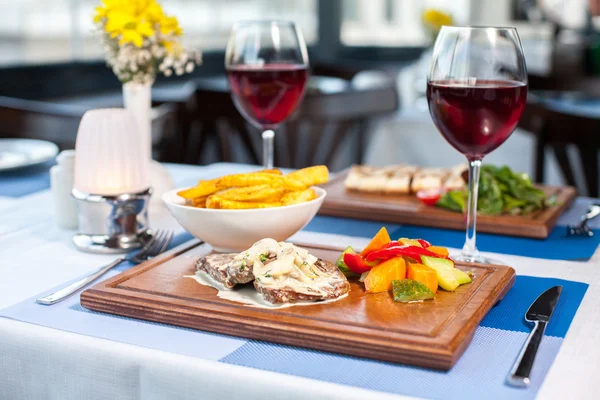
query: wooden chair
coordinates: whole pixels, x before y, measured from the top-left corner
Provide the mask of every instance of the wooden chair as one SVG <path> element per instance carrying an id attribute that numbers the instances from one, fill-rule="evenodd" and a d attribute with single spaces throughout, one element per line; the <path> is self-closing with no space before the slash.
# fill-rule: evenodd
<path id="1" fill-rule="evenodd" d="M 369 124 L 374 118 L 397 110 L 399 103 L 394 80 L 382 73 L 372 71 L 359 73 L 339 69 L 338 74 L 350 80 L 334 76 L 336 71 L 333 67 L 315 68 L 301 107 L 276 133 L 275 146 L 275 161 L 277 166 L 295 168 L 318 164 L 330 165 L 345 139 L 350 140 L 354 153 L 349 162 L 361 163 L 368 136 Z M 196 80 L 196 100 L 198 108 L 195 120 L 197 126 L 192 129 L 186 139 L 188 152 L 185 161 L 189 163 L 203 163 L 209 161 L 201 155 L 211 153 L 216 154 L 219 161 L 245 161 L 259 164 L 261 159 L 261 138 L 258 129 L 250 127 L 234 106 L 224 76 Z M 330 76 L 317 76 L 315 72 L 328 73 Z M 208 145 L 213 151 L 205 150 Z"/>
<path id="2" fill-rule="evenodd" d="M 545 153 L 547 148 L 551 149 L 556 158 L 565 181 L 570 185 L 577 186 L 575 177 L 574 168 L 567 152 L 567 146 L 573 145 L 577 148 L 586 184 L 585 190 L 589 196 L 598 197 L 599 192 L 598 181 L 598 162 L 597 158 L 600 147 L 600 112 L 590 112 L 584 109 L 580 110 L 575 107 L 560 106 L 563 100 L 568 105 L 578 101 L 597 101 L 600 106 L 600 80 L 594 79 L 576 79 L 576 80 L 530 77 L 529 83 L 530 91 L 526 108 L 519 124 L 520 127 L 536 135 L 535 170 L 535 181 L 544 182 Z"/>
<path id="3" fill-rule="evenodd" d="M 3 122 L 0 126 L 0 137 L 7 138 L 26 138 L 47 140 L 56 143 L 60 150 L 70 149 L 74 148 L 79 123 L 83 115 L 88 109 L 93 108 L 88 105 L 64 104 L 51 102 L 20 99 L 0 96 L 0 118 Z M 156 159 L 162 160 L 165 153 L 173 151 L 176 130 L 175 121 L 175 105 L 168 103 L 163 103 L 153 108 L 152 132 L 153 136 L 153 149 Z"/>

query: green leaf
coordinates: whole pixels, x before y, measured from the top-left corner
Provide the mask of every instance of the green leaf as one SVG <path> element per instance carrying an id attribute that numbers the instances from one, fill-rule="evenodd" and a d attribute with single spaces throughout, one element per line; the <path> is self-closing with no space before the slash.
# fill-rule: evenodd
<path id="1" fill-rule="evenodd" d="M 465 204 L 464 195 L 462 191 L 458 190 L 456 191 L 452 191 L 448 192 L 441 197 L 436 204 L 436 206 L 457 212 L 462 212 Z"/>

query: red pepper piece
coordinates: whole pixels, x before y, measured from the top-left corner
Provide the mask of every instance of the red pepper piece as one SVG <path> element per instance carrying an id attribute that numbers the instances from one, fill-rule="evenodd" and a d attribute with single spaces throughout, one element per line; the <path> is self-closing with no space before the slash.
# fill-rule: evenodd
<path id="1" fill-rule="evenodd" d="M 362 257 L 358 254 L 346 253 L 344 256 L 344 262 L 351 271 L 357 274 L 361 274 L 370 270 L 372 267 L 366 264 Z"/>
<path id="2" fill-rule="evenodd" d="M 378 251 L 374 251 L 367 256 L 366 261 L 369 262 L 376 260 L 376 259 L 385 260 L 390 258 L 404 256 L 412 258 L 416 260 L 420 260 L 421 255 L 438 258 L 443 258 L 438 254 L 434 253 L 426 249 L 417 246 L 403 245 L 405 246 L 400 246 L 385 248 Z"/>
<path id="3" fill-rule="evenodd" d="M 424 249 L 425 248 L 431 247 L 431 243 L 425 240 L 421 239 L 417 239 L 417 243 L 418 241 Z"/>

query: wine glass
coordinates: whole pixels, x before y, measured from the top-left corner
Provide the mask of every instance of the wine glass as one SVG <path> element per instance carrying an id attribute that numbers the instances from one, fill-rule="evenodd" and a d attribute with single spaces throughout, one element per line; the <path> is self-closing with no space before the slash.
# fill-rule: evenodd
<path id="1" fill-rule="evenodd" d="M 225 65 L 234 103 L 239 111 L 248 121 L 262 130 L 263 148 L 263 164 L 266 169 L 273 168 L 274 151 L 273 147 L 274 131 L 296 108 L 302 100 L 308 76 L 308 56 L 306 46 L 300 30 L 294 22 L 284 21 L 243 21 L 235 24 L 231 33 L 226 52 Z"/>
<path id="2" fill-rule="evenodd" d="M 460 261 L 489 263 L 479 253 L 476 246 L 476 216 L 480 168 L 484 156 L 497 148 L 511 135 L 519 120 L 525 106 L 527 94 L 527 72 L 520 40 L 516 28 L 486 27 L 451 27 L 443 26 L 435 42 L 427 83 L 427 95 L 430 113 L 436 126 L 445 139 L 457 150 L 466 156 L 469 166 L 466 240 L 461 255 L 454 258 Z"/>

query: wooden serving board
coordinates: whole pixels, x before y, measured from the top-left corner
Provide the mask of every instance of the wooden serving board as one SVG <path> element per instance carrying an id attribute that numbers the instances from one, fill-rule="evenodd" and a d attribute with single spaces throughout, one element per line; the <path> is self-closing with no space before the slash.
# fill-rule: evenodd
<path id="1" fill-rule="evenodd" d="M 342 217 L 346 217 L 378 221 L 461 230 L 465 230 L 465 218 L 463 214 L 425 205 L 414 195 L 392 195 L 364 193 L 346 190 L 344 184 L 348 171 L 340 172 L 334 179 L 320 186 L 327 190 L 327 195 L 318 214 Z M 509 215 L 493 216 L 479 215 L 477 219 L 477 231 L 483 232 L 514 236 L 543 239 L 547 238 L 560 216 L 573 202 L 577 193 L 574 187 L 558 187 L 541 185 L 539 186 L 548 196 L 557 195 L 557 205 L 535 213 L 529 216 L 513 216 Z"/>
<path id="2" fill-rule="evenodd" d="M 472 283 L 462 286 L 454 293 L 438 291 L 434 300 L 418 303 L 395 303 L 389 293 L 365 294 L 363 285 L 357 281 L 351 281 L 351 290 L 348 297 L 333 303 L 275 309 L 256 308 L 218 298 L 216 289 L 201 285 L 192 279 L 183 277 L 195 273 L 195 259 L 210 252 L 211 248 L 195 240 L 186 243 L 171 251 L 98 284 L 81 294 L 81 304 L 88 309 L 218 333 L 380 360 L 445 370 L 453 366 L 471 342 L 475 329 L 486 314 L 510 289 L 515 279 L 515 272 L 511 267 L 491 265 L 461 265 L 462 270 L 472 269 L 475 275 Z M 341 251 L 303 246 L 316 256 L 333 262 Z"/>

